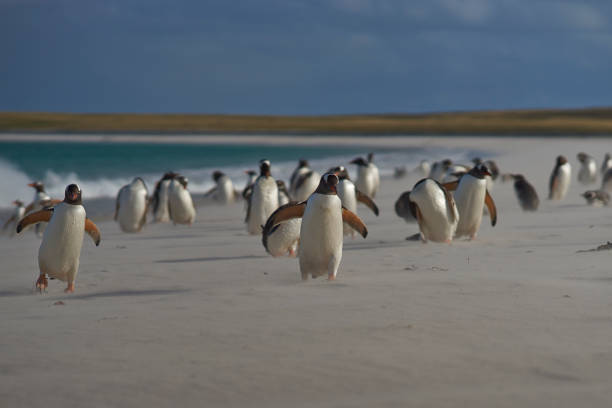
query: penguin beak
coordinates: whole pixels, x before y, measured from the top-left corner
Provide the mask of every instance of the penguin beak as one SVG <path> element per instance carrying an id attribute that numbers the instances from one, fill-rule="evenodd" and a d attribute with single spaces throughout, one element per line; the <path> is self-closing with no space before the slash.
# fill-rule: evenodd
<path id="1" fill-rule="evenodd" d="M 76 191 L 70 191 L 68 195 L 69 200 L 72 201 L 76 201 L 78 197 L 78 195 Z"/>
<path id="2" fill-rule="evenodd" d="M 29 183 L 28 186 L 31 187 L 35 187 L 35 183 L 33 182 L 31 183 Z"/>

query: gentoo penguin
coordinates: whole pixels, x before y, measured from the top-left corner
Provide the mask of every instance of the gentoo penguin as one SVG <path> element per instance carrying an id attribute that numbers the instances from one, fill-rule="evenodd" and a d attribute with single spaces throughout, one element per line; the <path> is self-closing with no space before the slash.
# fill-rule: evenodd
<path id="1" fill-rule="evenodd" d="M 556 164 L 551 175 L 549 185 L 549 200 L 562 200 L 568 191 L 571 179 L 571 167 L 565 156 L 558 156 L 556 160 Z"/>
<path id="2" fill-rule="evenodd" d="M 365 238 L 367 234 L 367 228 L 356 214 L 342 207 L 341 202 L 337 195 L 336 189 L 339 179 L 335 174 L 327 173 L 322 176 L 316 191 L 304 202 L 286 205 L 276 210 L 269 218 L 264 226 L 263 233 L 265 235 L 281 222 L 294 218 L 302 218 L 302 223 L 300 235 L 299 262 L 302 279 L 307 280 L 310 274 L 313 278 L 326 275 L 330 281 L 336 278 L 342 255 L 343 237 L 343 222 L 347 222 Z"/>
<path id="3" fill-rule="evenodd" d="M 413 171 L 415 175 L 421 178 L 423 178 L 428 177 L 431 171 L 431 167 L 430 163 L 426 160 L 422 160 L 415 168 Z"/>
<path id="4" fill-rule="evenodd" d="M 608 169 L 612 168 L 612 158 L 610 154 L 608 153 L 606 153 L 602 163 L 601 168 L 600 170 L 602 175 L 605 174 Z"/>
<path id="5" fill-rule="evenodd" d="M 196 213 L 192 198 L 190 193 L 187 189 L 188 179 L 181 175 L 179 175 L 172 179 L 169 188 L 169 195 L 168 199 L 169 207 L 169 214 L 170 218 L 174 224 L 186 224 L 191 225 L 195 221 Z"/>
<path id="6" fill-rule="evenodd" d="M 250 194 L 252 187 L 254 183 L 257 178 L 257 172 L 256 172 L 252 170 L 244 171 L 246 175 L 247 173 L 248 178 L 244 188 L 242 192 L 242 197 L 246 200 L 248 200 L 248 194 Z"/>
<path id="7" fill-rule="evenodd" d="M 610 168 L 603 174 L 602 181 L 602 185 L 601 190 L 604 191 L 611 192 L 612 190 L 612 168 Z"/>
<path id="8" fill-rule="evenodd" d="M 298 164 L 292 173 L 289 180 L 289 189 L 290 195 L 294 195 L 295 190 L 295 186 L 298 176 L 306 173 L 311 170 L 308 161 L 305 159 L 299 159 Z"/>
<path id="9" fill-rule="evenodd" d="M 25 207 L 23 202 L 19 200 L 15 200 L 13 203 L 14 207 L 12 215 L 6 221 L 3 226 L 3 231 L 9 229 L 11 238 L 15 233 L 15 227 L 18 222 L 22 219 L 25 214 Z"/>
<path id="10" fill-rule="evenodd" d="M 64 201 L 52 208 L 46 208 L 30 214 L 23 218 L 19 223 L 16 230 L 19 234 L 27 225 L 43 222 L 49 222 L 44 233 L 38 256 L 40 275 L 35 286 L 42 292 L 48 285 L 47 276 L 67 282 L 65 292 L 70 293 L 74 291 L 76 276 L 78 272 L 80 253 L 83 241 L 84 232 L 88 233 L 94 241 L 97 247 L 100 242 L 100 233 L 96 225 L 86 217 L 86 213 L 82 203 L 80 188 L 75 184 L 71 184 L 66 187 Z"/>
<path id="11" fill-rule="evenodd" d="M 232 182 L 230 178 L 221 171 L 215 171 L 212 176 L 213 179 L 216 185 L 208 191 L 204 196 L 207 197 L 212 196 L 213 200 L 221 204 L 230 204 L 234 202 L 236 198 L 237 194 L 235 190 Z"/>
<path id="12" fill-rule="evenodd" d="M 589 155 L 582 152 L 577 154 L 577 158 L 581 164 L 581 167 L 578 173 L 578 181 L 585 185 L 591 184 L 595 182 L 597 177 L 597 168 L 596 163 L 594 158 Z"/>
<path id="13" fill-rule="evenodd" d="M 609 204 L 610 198 L 609 194 L 605 191 L 599 190 L 590 190 L 582 194 L 582 197 L 584 197 L 589 205 L 595 206 L 597 207 L 606 206 Z"/>
<path id="14" fill-rule="evenodd" d="M 246 219 L 248 234 L 255 235 L 262 233 L 262 227 L 268 218 L 278 207 L 278 188 L 275 180 L 271 175 L 271 165 L 269 160 L 264 159 L 260 161 L 260 175 L 256 180 L 248 197 L 248 203 Z"/>
<path id="15" fill-rule="evenodd" d="M 168 210 L 168 202 L 169 188 L 171 181 L 179 174 L 172 172 L 166 172 L 158 182 L 156 183 L 154 192 L 151 198 L 151 205 L 155 222 L 169 222 L 170 218 Z"/>
<path id="16" fill-rule="evenodd" d="M 497 219 L 496 207 L 492 198 L 487 190 L 485 176 L 491 175 L 487 168 L 483 163 L 471 169 L 457 181 L 443 185 L 450 191 L 455 190 L 454 197 L 459 214 L 459 219 L 455 234 L 456 237 L 467 236 L 471 239 L 475 238 L 480 227 L 482 219 L 484 205 L 486 204 L 491 220 L 491 225 L 495 227 Z"/>
<path id="17" fill-rule="evenodd" d="M 120 189 L 116 198 L 116 206 L 114 218 L 119 224 L 121 230 L 128 233 L 139 232 L 146 222 L 146 216 L 148 209 L 148 191 L 144 181 L 140 177 L 136 177 L 130 184 L 124 186 Z"/>
<path id="18" fill-rule="evenodd" d="M 301 218 L 294 218 L 277 225 L 270 230 L 262 234 L 262 242 L 266 251 L 274 257 L 289 255 L 291 258 L 297 256 L 297 251 L 299 243 L 301 224 Z M 281 207 L 288 204 L 295 204 L 295 202 L 290 202 L 290 197 L 285 184 L 282 180 L 277 180 L 279 203 Z"/>
<path id="19" fill-rule="evenodd" d="M 443 161 L 434 162 L 432 166 L 429 174 L 429 178 L 433 179 L 439 182 L 441 182 L 444 176 L 449 168 L 452 164 L 452 160 L 448 159 L 441 160 Z"/>
<path id="20" fill-rule="evenodd" d="M 380 181 L 378 169 L 375 164 L 361 157 L 352 160 L 350 163 L 357 165 L 357 179 L 355 182 L 355 186 L 357 189 L 371 198 L 374 198 L 379 188 Z M 371 152 L 368 156 L 369 159 L 372 154 Z"/>
<path id="21" fill-rule="evenodd" d="M 327 173 L 333 173 L 339 178 L 339 182 L 336 188 L 337 194 L 341 201 L 342 206 L 353 213 L 357 214 L 357 203 L 360 202 L 364 204 L 377 216 L 379 215 L 379 209 L 372 199 L 357 189 L 349 176 L 348 171 L 343 165 L 329 169 Z M 354 236 L 355 229 L 354 231 L 347 223 L 344 223 L 343 230 L 345 235 L 349 235 Z"/>
<path id="22" fill-rule="evenodd" d="M 36 181 L 29 184 L 28 185 L 36 190 L 34 195 L 33 200 L 25 209 L 26 214 L 36 211 L 40 210 L 44 208 L 53 206 L 61 202 L 61 200 L 54 200 L 46 193 L 45 188 L 43 183 L 39 181 Z M 42 236 L 45 226 L 37 224 L 35 226 L 35 232 L 38 236 Z"/>
<path id="23" fill-rule="evenodd" d="M 412 190 L 409 194 L 411 211 L 419 226 L 422 241 L 425 242 L 429 241 L 450 243 L 455 233 L 459 216 L 452 194 L 443 187 L 440 183 L 433 179 L 429 178 L 425 178 L 416 183 Z"/>
<path id="24" fill-rule="evenodd" d="M 459 164 L 453 164 L 448 167 L 446 171 L 442 176 L 442 184 L 451 182 L 456 181 L 469 171 L 471 168 L 467 166 Z"/>
<path id="25" fill-rule="evenodd" d="M 299 202 L 304 201 L 315 191 L 319 184 L 320 174 L 312 170 L 309 170 L 300 174 L 295 177 L 293 189 L 291 193 L 292 200 Z"/>
<path id="26" fill-rule="evenodd" d="M 525 178 L 522 174 L 515 174 L 511 175 L 514 180 L 514 189 L 518 200 L 521 207 L 524 211 L 537 211 L 539 204 L 539 199 L 537 193 L 535 189 Z"/>

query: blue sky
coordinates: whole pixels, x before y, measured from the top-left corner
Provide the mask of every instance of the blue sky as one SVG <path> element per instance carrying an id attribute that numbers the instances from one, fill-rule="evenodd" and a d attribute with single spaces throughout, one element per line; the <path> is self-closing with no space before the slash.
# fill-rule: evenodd
<path id="1" fill-rule="evenodd" d="M 129 0 L 0 0 L 0 110 L 8 111 L 297 114 L 394 113 L 485 109 L 612 106 L 612 1 L 470 0 L 252 0 L 185 1 Z"/>

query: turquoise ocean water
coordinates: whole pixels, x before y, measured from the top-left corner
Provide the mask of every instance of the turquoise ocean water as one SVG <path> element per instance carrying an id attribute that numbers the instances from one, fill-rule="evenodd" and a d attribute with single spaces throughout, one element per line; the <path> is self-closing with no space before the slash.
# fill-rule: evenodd
<path id="1" fill-rule="evenodd" d="M 70 183 L 78 183 L 81 187 L 85 198 L 114 197 L 120 188 L 137 176 L 143 177 L 150 189 L 163 172 L 170 170 L 177 171 L 187 176 L 190 181 L 190 190 L 195 193 L 204 192 L 212 186 L 211 174 L 215 170 L 222 170 L 231 177 L 238 189 L 246 182 L 245 170 L 257 169 L 258 161 L 263 158 L 271 160 L 273 176 L 287 180 L 299 158 L 307 158 L 315 170 L 323 172 L 330 167 L 341 164 L 346 165 L 356 176 L 356 168 L 347 162 L 372 150 L 383 175 L 391 175 L 395 166 L 415 167 L 422 159 L 437 160 L 448 157 L 458 161 L 466 161 L 482 152 L 463 150 L 433 150 L 427 147 L 408 149 L 376 149 L 346 146 L 276 146 L 221 144 L 215 145 L 140 143 L 84 142 L 0 142 L 0 207 L 8 207 L 12 201 L 18 198 L 26 202 L 30 202 L 34 191 L 26 185 L 33 180 L 42 180 L 53 197 L 62 197 L 65 186 Z"/>

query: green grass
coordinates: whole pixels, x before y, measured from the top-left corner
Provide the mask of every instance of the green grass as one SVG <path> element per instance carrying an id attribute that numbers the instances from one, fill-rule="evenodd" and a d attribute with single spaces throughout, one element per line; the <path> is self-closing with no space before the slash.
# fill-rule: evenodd
<path id="1" fill-rule="evenodd" d="M 75 114 L 30 112 L 26 113 L 0 112 L 0 132 L 39 132 L 148 133 L 279 133 L 364 134 L 434 134 L 445 135 L 462 134 L 485 135 L 612 135 L 612 108 L 590 108 L 592 109 L 490 111 L 413 114 L 340 115 L 332 116 L 284 116 L 169 114 Z"/>

